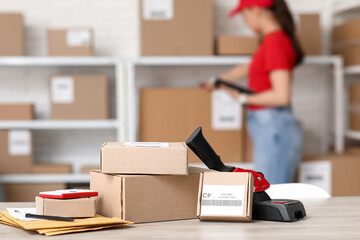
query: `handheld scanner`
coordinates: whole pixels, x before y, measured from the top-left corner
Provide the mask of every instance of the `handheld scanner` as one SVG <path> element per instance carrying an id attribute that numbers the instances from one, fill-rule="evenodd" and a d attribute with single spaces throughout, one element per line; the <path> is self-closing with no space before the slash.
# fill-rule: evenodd
<path id="1" fill-rule="evenodd" d="M 255 92 L 251 90 L 245 88 L 237 85 L 220 79 L 216 79 L 215 83 L 214 84 L 215 87 L 220 87 L 218 86 L 223 85 L 235 90 L 236 90 L 241 93 L 248 94 L 254 94 Z"/>
<path id="2" fill-rule="evenodd" d="M 220 156 L 218 156 L 202 134 L 202 126 L 196 129 L 186 141 L 187 146 L 192 150 L 209 169 L 211 169 L 222 172 L 251 172 L 254 178 L 255 192 L 264 191 L 270 187 L 270 185 L 263 175 L 262 173 L 250 170 L 238 168 L 231 166 L 226 166 L 221 160 Z"/>

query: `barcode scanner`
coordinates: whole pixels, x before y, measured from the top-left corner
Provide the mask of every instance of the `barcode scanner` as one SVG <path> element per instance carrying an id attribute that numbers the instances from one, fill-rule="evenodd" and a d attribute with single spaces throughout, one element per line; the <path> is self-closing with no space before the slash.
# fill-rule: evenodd
<path id="1" fill-rule="evenodd" d="M 187 146 L 192 150 L 209 169 L 211 169 L 222 172 L 249 172 L 253 174 L 255 189 L 253 203 L 253 219 L 273 221 L 291 222 L 305 217 L 306 213 L 303 205 L 299 200 L 279 199 L 274 200 L 264 191 L 270 187 L 270 185 L 262 173 L 250 170 L 232 167 L 224 165 L 220 158 L 213 149 L 202 134 L 202 128 L 198 127 L 186 141 Z"/>

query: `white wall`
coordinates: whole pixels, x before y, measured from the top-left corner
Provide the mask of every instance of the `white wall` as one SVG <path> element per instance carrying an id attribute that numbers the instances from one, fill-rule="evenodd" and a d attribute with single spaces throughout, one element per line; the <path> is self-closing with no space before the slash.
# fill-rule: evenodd
<path id="1" fill-rule="evenodd" d="M 26 28 L 26 48 L 27 55 L 46 56 L 46 28 L 77 27 L 91 26 L 95 31 L 95 54 L 102 56 L 113 56 L 134 57 L 138 55 L 139 34 L 138 27 L 138 2 L 133 0 L 0 0 L 0 11 L 15 11 L 24 13 Z M 320 143 L 326 142 L 328 137 L 328 111 L 325 107 L 328 103 L 329 78 L 324 69 L 307 67 L 296 72 L 296 76 L 294 98 L 295 112 L 305 127 L 308 152 L 316 152 L 323 151 L 326 146 Z M 115 140 L 115 132 L 95 130 L 90 132 L 74 131 L 36 131 L 35 136 L 35 158 L 37 162 L 61 162 L 98 163 L 98 148 L 103 141 L 110 140 Z M 47 83 L 49 76 L 55 73 L 80 73 L 103 72 L 109 74 L 114 84 L 112 69 L 104 68 L 46 68 L 0 68 L 0 101 L 34 101 L 36 105 L 36 113 L 39 118 L 47 118 L 49 109 L 47 98 Z M 169 78 L 177 85 L 196 85 L 201 79 L 224 70 L 224 68 L 191 68 L 187 69 L 175 68 L 170 69 L 159 68 L 155 69 L 142 69 L 137 76 L 138 79 L 148 78 L 164 80 L 163 85 L 169 84 Z M 215 30 L 217 34 L 250 33 L 244 26 L 239 16 L 229 20 L 227 16 L 232 7 L 236 5 L 237 0 L 214 0 L 215 8 Z M 333 0 L 312 1 L 308 0 L 289 0 L 290 7 L 296 12 L 317 12 L 328 8 Z M 112 112 L 114 116 L 114 98 L 112 94 L 111 99 Z M 85 141 L 86 144 L 77 144 Z M 327 22 L 326 16 L 323 22 Z"/>

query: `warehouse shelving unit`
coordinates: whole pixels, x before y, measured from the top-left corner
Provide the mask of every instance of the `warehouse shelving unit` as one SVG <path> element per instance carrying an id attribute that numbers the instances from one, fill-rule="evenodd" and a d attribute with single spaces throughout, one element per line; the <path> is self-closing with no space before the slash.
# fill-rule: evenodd
<path id="1" fill-rule="evenodd" d="M 117 141 L 124 141 L 126 138 L 125 131 L 126 127 L 126 123 L 124 119 L 126 99 L 124 96 L 123 61 L 117 57 L 0 57 L 0 67 L 88 67 L 113 67 L 115 72 L 116 98 L 116 114 L 115 119 L 101 120 L 41 120 L 19 121 L 0 121 L 0 129 L 20 129 L 43 130 L 67 130 L 71 129 L 82 130 L 94 129 L 98 130 L 105 129 L 112 129 L 116 131 Z M 56 183 L 60 182 L 69 183 L 89 183 L 89 174 L 6 174 L 0 176 L 0 184 L 7 183 Z"/>
<path id="2" fill-rule="evenodd" d="M 332 10 L 332 20 L 333 24 L 335 23 L 335 19 L 340 18 L 340 19 L 345 18 L 349 16 L 352 17 L 356 16 L 359 17 L 360 15 L 360 0 L 350 0 L 342 1 L 344 0 L 339 0 L 335 2 L 334 2 Z M 347 77 L 351 77 L 359 75 L 360 77 L 360 66 L 349 66 L 344 68 L 345 80 L 343 81 L 346 81 Z M 360 140 L 360 132 L 348 129 L 346 129 L 345 132 L 345 136 L 350 139 L 359 140 Z M 346 93 L 348 89 L 344 89 L 344 93 Z M 344 106 L 346 105 L 344 101 Z"/>
<path id="3" fill-rule="evenodd" d="M 137 67 L 161 67 L 180 66 L 184 67 L 191 66 L 231 66 L 248 63 L 250 60 L 250 56 L 239 56 L 229 57 L 217 56 L 215 57 L 143 57 L 136 59 L 127 61 L 127 66 L 126 71 L 127 75 L 128 107 L 127 118 L 128 126 L 128 136 L 130 141 L 136 141 L 137 137 L 138 115 L 138 108 L 136 104 L 137 92 L 136 93 L 135 75 Z M 343 59 L 339 56 L 312 56 L 310 57 L 306 57 L 304 65 L 309 66 L 327 66 L 332 67 L 332 71 L 334 86 L 334 122 L 335 148 L 337 153 L 342 153 L 344 150 L 344 140 L 345 136 L 344 127 L 344 78 Z"/>

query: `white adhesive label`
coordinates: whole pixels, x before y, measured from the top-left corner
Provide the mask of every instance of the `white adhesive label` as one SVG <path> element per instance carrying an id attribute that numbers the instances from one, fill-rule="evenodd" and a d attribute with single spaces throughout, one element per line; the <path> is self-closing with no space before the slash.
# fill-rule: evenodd
<path id="1" fill-rule="evenodd" d="M 216 90 L 212 92 L 212 128 L 215 130 L 240 130 L 242 126 L 242 106 L 233 98 L 223 90 Z"/>
<path id="2" fill-rule="evenodd" d="M 52 80 L 51 92 L 52 100 L 53 103 L 62 103 L 69 104 L 74 102 L 74 80 L 72 77 L 68 77 L 64 76 L 65 77 L 54 77 Z"/>
<path id="3" fill-rule="evenodd" d="M 139 147 L 160 147 L 165 148 L 163 147 L 168 147 L 170 146 L 169 143 L 152 142 L 127 142 L 123 144 L 124 146 Z"/>
<path id="4" fill-rule="evenodd" d="M 9 155 L 14 156 L 21 156 L 30 155 L 32 151 L 31 148 L 31 135 L 30 131 L 26 130 L 10 130 L 8 133 L 8 149 Z"/>
<path id="5" fill-rule="evenodd" d="M 319 187 L 323 189 L 331 195 L 332 185 L 332 165 L 330 161 L 318 161 L 316 162 L 312 162 L 302 163 L 300 166 L 299 176 L 300 180 L 301 183 L 305 183 L 314 185 Z"/>
<path id="6" fill-rule="evenodd" d="M 28 218 L 24 216 L 28 213 L 32 214 L 36 214 L 36 208 L 6 208 L 6 209 L 11 216 L 19 220 L 26 221 L 32 221 L 39 220 L 39 219 L 32 218 Z"/>
<path id="7" fill-rule="evenodd" d="M 91 34 L 90 30 L 84 29 L 80 30 L 71 30 L 67 31 L 66 37 L 67 45 L 70 47 L 85 47 L 90 45 L 91 41 Z"/>
<path id="8" fill-rule="evenodd" d="M 202 190 L 201 211 L 201 216 L 244 216 L 244 208 L 243 206 L 245 197 L 245 186 L 241 185 L 204 185 Z"/>
<path id="9" fill-rule="evenodd" d="M 143 0 L 143 18 L 146 20 L 169 20 L 173 19 L 174 15 L 173 0 Z"/>

